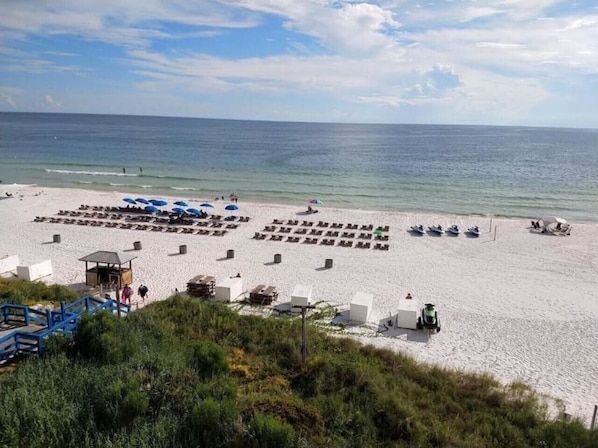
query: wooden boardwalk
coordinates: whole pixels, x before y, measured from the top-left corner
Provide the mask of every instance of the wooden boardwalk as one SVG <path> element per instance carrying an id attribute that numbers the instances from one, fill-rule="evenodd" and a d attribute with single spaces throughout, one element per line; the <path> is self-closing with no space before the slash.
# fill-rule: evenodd
<path id="1" fill-rule="evenodd" d="M 13 324 L 8 325 L 2 323 L 0 326 L 0 339 L 10 334 L 15 331 L 20 331 L 36 333 L 46 329 L 46 326 L 34 325 L 21 325 L 21 326 Z M 7 348 L 13 341 L 9 339 L 3 343 L 0 343 L 0 352 Z"/>

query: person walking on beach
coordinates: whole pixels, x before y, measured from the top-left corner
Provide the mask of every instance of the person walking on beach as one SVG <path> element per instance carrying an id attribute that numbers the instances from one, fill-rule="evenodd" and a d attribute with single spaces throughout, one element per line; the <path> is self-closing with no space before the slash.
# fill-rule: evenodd
<path id="1" fill-rule="evenodd" d="M 141 284 L 138 289 L 138 293 L 144 303 L 147 293 L 148 295 L 148 288 L 146 285 L 142 284 Z"/>
<path id="2" fill-rule="evenodd" d="M 131 298 L 133 294 L 133 289 L 128 285 L 130 284 L 125 284 L 124 289 L 123 287 L 122 295 L 121 299 L 122 303 L 127 304 L 127 302 L 130 306 L 131 302 Z"/>

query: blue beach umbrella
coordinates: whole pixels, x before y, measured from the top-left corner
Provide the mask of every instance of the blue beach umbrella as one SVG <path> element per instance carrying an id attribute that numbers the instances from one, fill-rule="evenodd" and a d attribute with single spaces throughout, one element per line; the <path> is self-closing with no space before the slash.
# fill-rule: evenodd
<path id="1" fill-rule="evenodd" d="M 230 204 L 225 207 L 225 210 L 234 211 L 232 210 L 237 210 L 240 208 L 236 205 L 234 204 Z"/>
<path id="2" fill-rule="evenodd" d="M 149 201 L 147 199 L 140 197 L 138 198 L 136 198 L 135 201 L 142 204 L 147 204 L 145 205 L 149 204 Z"/>
<path id="3" fill-rule="evenodd" d="M 185 214 L 185 209 L 178 207 L 176 207 L 172 209 L 173 212 L 179 214 Z"/>
<path id="4" fill-rule="evenodd" d="M 203 213 L 199 210 L 195 208 L 188 208 L 187 211 L 187 213 L 193 214 L 199 216 L 203 215 Z"/>
<path id="5" fill-rule="evenodd" d="M 146 211 L 153 213 L 159 212 L 159 209 L 155 206 L 151 205 L 147 205 L 144 209 Z"/>
<path id="6" fill-rule="evenodd" d="M 188 205 L 185 201 L 179 200 L 181 201 L 175 201 L 174 204 L 182 207 L 187 207 Z"/>
<path id="7" fill-rule="evenodd" d="M 168 204 L 168 202 L 163 200 L 155 199 L 150 199 L 149 202 L 155 206 L 164 206 Z"/>
<path id="8" fill-rule="evenodd" d="M 208 202 L 205 202 L 199 205 L 202 207 L 214 208 L 214 205 Z"/>
<path id="9" fill-rule="evenodd" d="M 124 201 L 130 204 L 136 204 L 136 201 L 133 199 L 128 197 L 124 197 L 126 198 L 123 198 L 123 202 Z"/>

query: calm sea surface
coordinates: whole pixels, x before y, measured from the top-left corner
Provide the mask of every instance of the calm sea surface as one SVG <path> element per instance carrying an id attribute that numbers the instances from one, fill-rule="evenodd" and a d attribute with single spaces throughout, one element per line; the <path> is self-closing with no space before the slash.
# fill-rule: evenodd
<path id="1" fill-rule="evenodd" d="M 242 200 L 306 206 L 310 198 L 320 198 L 325 206 L 349 208 L 473 215 L 477 214 L 522 217 L 562 216 L 570 221 L 598 222 L 598 130 L 504 127 L 419 125 L 323 124 L 97 115 L 0 113 L 0 179 L 6 183 L 119 191 L 135 197 L 179 196 L 183 199 L 206 199 L 235 192 Z"/>

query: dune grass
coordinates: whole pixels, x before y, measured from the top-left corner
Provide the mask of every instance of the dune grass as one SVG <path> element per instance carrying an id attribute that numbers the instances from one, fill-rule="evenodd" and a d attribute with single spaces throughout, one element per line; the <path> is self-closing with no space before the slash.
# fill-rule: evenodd
<path id="1" fill-rule="evenodd" d="M 598 447 L 598 432 L 589 430 L 576 420 L 569 422 L 549 419 L 539 397 L 528 387 L 518 383 L 505 387 L 488 375 L 469 374 L 417 363 L 408 356 L 329 335 L 312 325 L 308 325 L 309 353 L 307 364 L 302 366 L 300 348 L 301 323 L 298 319 L 242 316 L 219 304 L 177 297 L 147 306 L 120 320 L 104 311 L 84 318 L 74 339 L 51 340 L 48 356 L 23 363 L 17 370 L 0 376 L 0 446 L 131 447 L 436 447 Z"/>

